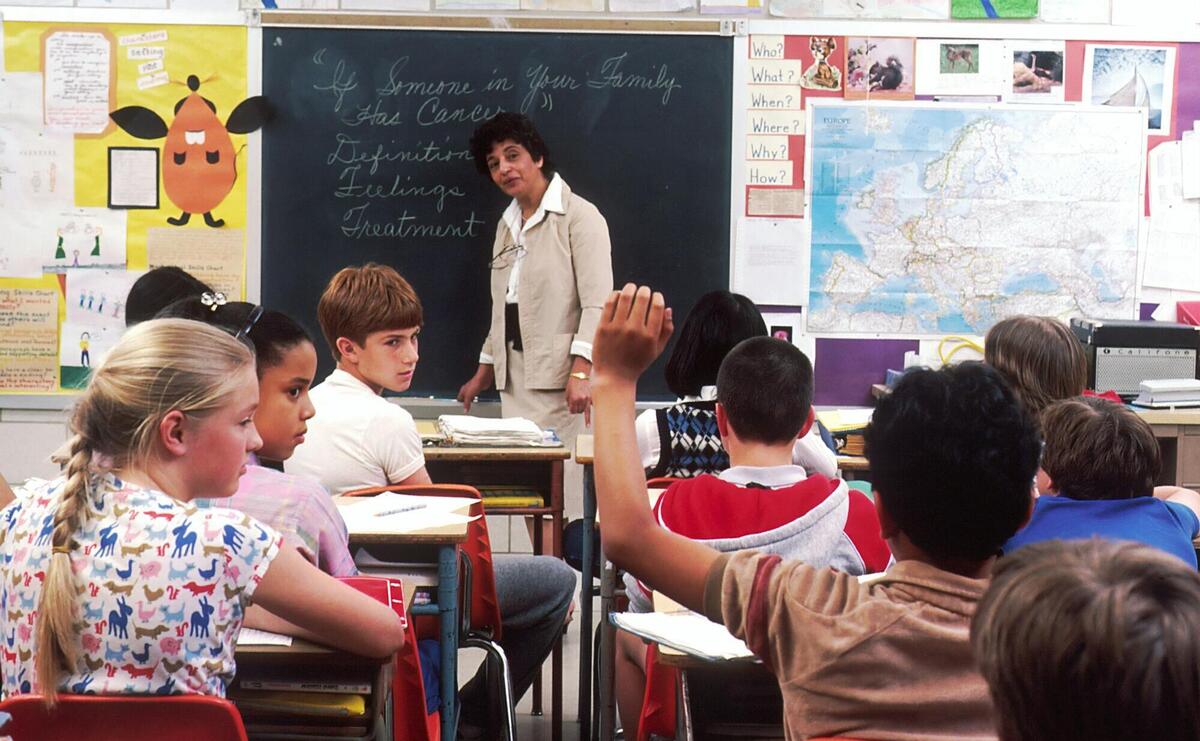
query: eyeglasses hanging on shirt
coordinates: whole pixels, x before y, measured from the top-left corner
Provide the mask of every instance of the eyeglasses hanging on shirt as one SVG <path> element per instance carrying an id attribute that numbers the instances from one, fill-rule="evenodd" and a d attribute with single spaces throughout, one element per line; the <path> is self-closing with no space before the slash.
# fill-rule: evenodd
<path id="1" fill-rule="evenodd" d="M 526 250 L 525 245 L 517 243 L 506 246 L 490 260 L 489 267 L 493 270 L 501 270 L 506 269 L 525 256 Z"/>

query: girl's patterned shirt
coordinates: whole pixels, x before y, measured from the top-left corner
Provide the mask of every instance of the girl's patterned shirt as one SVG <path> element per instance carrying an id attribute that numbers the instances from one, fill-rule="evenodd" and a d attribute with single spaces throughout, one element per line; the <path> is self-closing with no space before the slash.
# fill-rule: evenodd
<path id="1" fill-rule="evenodd" d="M 224 509 L 198 509 L 157 491 L 141 488 L 108 475 L 99 478 L 89 505 L 89 516 L 75 534 L 71 559 L 77 595 L 77 666 L 59 682 L 60 691 L 72 693 L 204 694 L 223 696 L 235 672 L 234 649 L 246 606 L 281 545 L 281 535 L 242 513 Z M 34 483 L 0 514 L 0 612 L 4 696 L 34 692 L 38 686 L 34 666 L 39 599 L 51 550 L 53 519 L 65 479 Z"/>

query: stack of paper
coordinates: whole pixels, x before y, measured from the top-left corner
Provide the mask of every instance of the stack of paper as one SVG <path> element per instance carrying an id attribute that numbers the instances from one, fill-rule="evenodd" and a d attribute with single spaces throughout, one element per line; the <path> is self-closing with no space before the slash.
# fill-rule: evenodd
<path id="1" fill-rule="evenodd" d="M 817 417 L 826 428 L 832 433 L 836 433 L 860 430 L 866 427 L 870 420 L 873 413 L 873 408 L 845 408 L 841 409 L 826 409 L 817 411 Z"/>
<path id="2" fill-rule="evenodd" d="M 386 492 L 372 497 L 338 497 L 336 502 L 350 535 L 423 534 L 452 534 L 462 532 L 465 524 L 477 518 L 468 513 L 476 500 L 463 497 L 420 496 Z"/>
<path id="3" fill-rule="evenodd" d="M 742 641 L 732 636 L 724 626 L 711 621 L 701 615 L 691 612 L 651 613 L 627 613 L 612 613 L 611 619 L 617 627 L 644 638 L 699 658 L 713 661 L 752 658 L 753 654 Z"/>
<path id="4" fill-rule="evenodd" d="M 558 439 L 551 431 L 548 436 L 533 422 L 527 419 L 518 417 L 504 418 L 486 418 L 463 415 L 441 415 L 438 419 L 438 427 L 448 441 L 454 445 L 529 446 L 558 445 Z"/>
<path id="5" fill-rule="evenodd" d="M 1200 380 L 1188 378 L 1184 379 L 1171 379 L 1149 380 L 1140 383 L 1140 393 L 1133 403 L 1140 406 L 1155 407 L 1200 406 Z"/>

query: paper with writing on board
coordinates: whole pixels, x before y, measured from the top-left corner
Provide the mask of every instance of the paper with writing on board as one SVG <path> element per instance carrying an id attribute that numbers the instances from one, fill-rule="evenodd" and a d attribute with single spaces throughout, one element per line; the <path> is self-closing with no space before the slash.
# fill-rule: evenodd
<path id="1" fill-rule="evenodd" d="M 1146 254 L 1141 285 L 1168 289 L 1193 290 L 1200 285 L 1200 200 L 1185 199 L 1185 175 L 1182 165 L 1183 142 L 1169 140 L 1151 150 L 1148 159 L 1148 168 L 1150 191 L 1150 215 L 1146 238 Z"/>
<path id="2" fill-rule="evenodd" d="M 1200 4 L 1184 0 L 1112 0 L 1111 21 L 1112 25 L 1145 25 L 1159 23 L 1177 26 L 1182 23 L 1200 23 Z"/>
<path id="3" fill-rule="evenodd" d="M 734 291 L 745 295 L 760 304 L 798 306 L 805 302 L 805 293 L 809 277 L 809 256 L 806 247 L 806 231 L 802 221 L 787 219 L 783 220 L 740 218 L 737 223 L 734 267 L 732 285 Z"/>
<path id="4" fill-rule="evenodd" d="M 108 208 L 126 208 L 157 209 L 159 205 L 159 149 L 150 147 L 109 147 L 108 152 Z"/>
<path id="5" fill-rule="evenodd" d="M 745 166 L 747 184 L 753 186 L 773 185 L 778 186 L 792 186 L 794 176 L 794 163 L 790 161 L 746 161 Z"/>
<path id="6" fill-rule="evenodd" d="M 803 64 L 801 60 L 777 59 L 760 59 L 749 62 L 749 82 L 753 84 L 772 85 L 799 85 L 803 74 Z"/>
<path id="7" fill-rule="evenodd" d="M 0 287 L 0 392 L 52 392 L 58 387 L 57 358 L 58 354 L 57 341 L 58 292 L 54 289 Z"/>
<path id="8" fill-rule="evenodd" d="M 935 39 L 918 39 L 916 46 L 916 94 L 921 95 L 999 95 L 1011 88 L 1012 56 L 1006 60 L 1004 42 L 985 39 L 961 40 Z"/>
<path id="9" fill-rule="evenodd" d="M 521 0 L 521 10 L 572 12 L 604 12 L 604 0 Z"/>
<path id="10" fill-rule="evenodd" d="M 150 268 L 165 266 L 178 266 L 224 294 L 229 301 L 242 300 L 244 280 L 244 230 L 226 227 L 220 229 L 198 228 L 154 227 L 147 230 L 147 261 Z"/>
<path id="11" fill-rule="evenodd" d="M 802 92 L 803 88 L 799 85 L 786 86 L 782 85 L 748 85 L 750 110 L 791 110 L 798 111 L 802 109 Z"/>
<path id="12" fill-rule="evenodd" d="M 1041 0 L 1039 11 L 1039 20 L 1052 23 L 1110 23 L 1110 0 Z"/>
<path id="13" fill-rule="evenodd" d="M 609 9 L 613 12 L 671 12 L 694 9 L 696 5 L 695 0 L 609 0 Z"/>
<path id="14" fill-rule="evenodd" d="M 86 31 L 55 31 L 46 37 L 43 48 L 42 69 L 45 76 L 43 112 L 44 122 L 48 129 L 84 134 L 100 134 L 109 126 L 108 112 L 113 109 L 115 71 L 111 38 L 106 33 Z"/>
<path id="15" fill-rule="evenodd" d="M 341 0 L 341 9 L 368 9 L 391 10 L 428 10 L 430 6 L 429 0 Z"/>
<path id="16" fill-rule="evenodd" d="M 774 35 L 752 34 L 749 42 L 751 59 L 785 59 L 785 37 L 781 35 Z"/>
<path id="17" fill-rule="evenodd" d="M 86 387 L 92 368 L 98 366 L 104 357 L 115 345 L 123 332 L 123 328 L 101 327 L 65 321 L 61 325 L 59 337 L 59 354 L 58 363 L 60 367 L 62 389 L 80 389 Z"/>
<path id="18" fill-rule="evenodd" d="M 762 4 L 762 0 L 699 0 L 701 13 L 708 14 L 732 14 L 739 13 L 745 15 L 753 15 L 761 13 L 765 10 Z"/>
<path id="19" fill-rule="evenodd" d="M 758 135 L 748 135 L 746 139 L 747 143 L 746 160 L 768 160 L 785 161 L 789 160 L 788 136 Z"/>
<path id="20" fill-rule="evenodd" d="M 747 123 L 746 130 L 749 135 L 774 135 L 779 136 L 794 135 L 801 135 L 805 134 L 806 119 L 805 114 L 798 110 L 748 110 L 747 115 Z"/>
<path id="21" fill-rule="evenodd" d="M 41 213 L 32 228 L 23 230 L 20 237 L 38 248 L 43 273 L 62 273 L 71 268 L 91 268 L 108 269 L 123 268 L 126 263 L 126 212 L 104 208 L 73 208 L 51 213 Z M 0 215 L 0 225 L 5 221 Z"/>
<path id="22" fill-rule="evenodd" d="M 770 4 L 771 14 L 780 16 L 816 18 L 907 19 L 941 20 L 949 18 L 949 0 L 776 0 Z"/>
<path id="23" fill-rule="evenodd" d="M 80 7 L 101 7 L 124 8 L 165 8 L 169 5 L 167 0 L 78 0 L 77 5 Z"/>
<path id="24" fill-rule="evenodd" d="M 0 277 L 36 277 L 41 274 L 42 257 L 34 242 L 20 236 L 37 233 L 40 214 L 47 209 L 57 211 L 72 206 L 74 198 L 74 141 L 69 133 L 44 131 L 41 119 L 41 73 L 9 73 L 0 78 L 0 233 L 8 236 L 0 241 Z"/>
<path id="25" fill-rule="evenodd" d="M 134 282 L 142 275 L 143 271 L 73 269 L 66 272 L 65 289 L 66 321 L 92 328 L 110 327 L 119 330 L 125 328 L 125 300 Z"/>
<path id="26" fill-rule="evenodd" d="M 747 202 L 746 215 L 753 217 L 779 217 L 800 218 L 804 216 L 805 210 L 805 192 L 804 188 L 747 187 Z"/>

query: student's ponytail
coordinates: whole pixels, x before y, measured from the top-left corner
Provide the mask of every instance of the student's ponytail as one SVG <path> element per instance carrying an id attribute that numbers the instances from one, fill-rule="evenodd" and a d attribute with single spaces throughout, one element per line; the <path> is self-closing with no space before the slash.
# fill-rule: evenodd
<path id="1" fill-rule="evenodd" d="M 66 470 L 66 477 L 55 514 L 51 539 L 52 548 L 39 600 L 35 667 L 40 691 L 49 705 L 56 701 L 58 680 L 63 671 L 72 671 L 76 660 L 75 622 L 77 618 L 77 594 L 70 553 L 73 548 L 72 538 L 88 516 L 88 505 L 92 488 L 92 451 L 84 435 L 78 433 L 71 442 L 71 454 Z"/>

